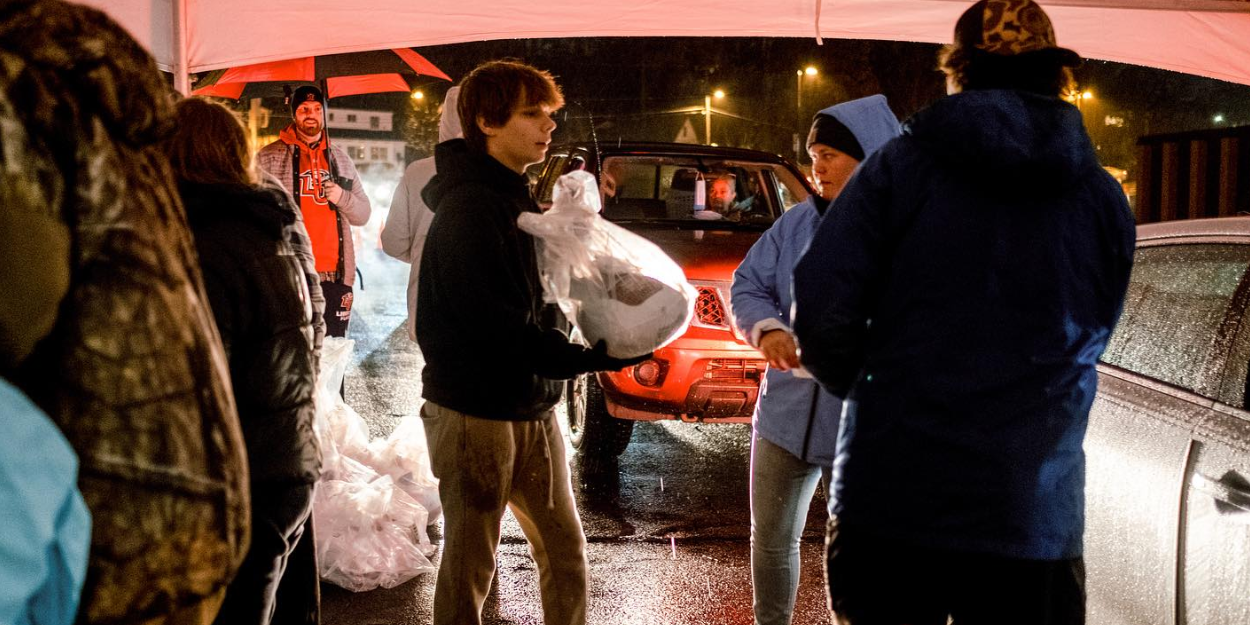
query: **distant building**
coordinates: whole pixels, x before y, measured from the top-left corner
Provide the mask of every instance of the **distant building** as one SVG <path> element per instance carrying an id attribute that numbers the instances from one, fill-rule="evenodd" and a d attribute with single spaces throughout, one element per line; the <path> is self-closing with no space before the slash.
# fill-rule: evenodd
<path id="1" fill-rule="evenodd" d="M 402 168 L 405 163 L 405 143 L 400 139 L 393 123 L 393 112 L 356 109 L 330 108 L 327 125 L 330 130 L 331 139 L 346 151 L 358 168 L 367 165 Z"/>
<path id="2" fill-rule="evenodd" d="M 328 126 L 332 128 L 358 130 L 369 130 L 383 132 L 391 132 L 393 113 L 386 111 L 375 111 L 355 109 L 347 109 L 333 108 L 329 113 Z"/>

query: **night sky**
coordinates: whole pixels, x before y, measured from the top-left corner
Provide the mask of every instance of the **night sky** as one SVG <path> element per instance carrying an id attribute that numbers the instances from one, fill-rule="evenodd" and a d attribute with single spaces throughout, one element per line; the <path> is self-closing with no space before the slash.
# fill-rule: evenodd
<path id="1" fill-rule="evenodd" d="M 703 106 L 704 96 L 720 88 L 726 96 L 714 104 L 713 137 L 715 143 L 760 149 L 793 157 L 793 134 L 805 134 L 812 115 L 818 110 L 843 100 L 883 92 L 902 120 L 946 92 L 936 65 L 937 45 L 885 41 L 829 40 L 819 46 L 810 38 L 590 38 L 493 41 L 415 48 L 457 81 L 481 61 L 502 58 L 521 59 L 556 75 L 568 102 L 557 118 L 556 142 L 590 140 L 592 127 L 599 142 L 621 139 L 672 141 L 688 120 L 701 140 L 705 129 L 702 115 L 671 113 L 675 109 Z M 1102 61 L 1090 61 L 1076 71 L 1079 87 L 1092 93 L 1080 106 L 1104 164 L 1134 170 L 1137 138 L 1141 135 L 1250 124 L 1250 87 L 1171 72 Z M 402 93 L 335 99 L 332 106 L 395 110 L 399 127 L 412 111 L 412 100 Z M 427 94 L 426 107 L 437 107 L 450 83 L 423 77 L 414 84 Z M 810 64 L 820 73 L 802 78 L 802 108 L 797 108 L 797 72 Z M 428 142 L 414 147 L 410 156 L 421 157 Z M 281 110 L 280 101 L 265 104 Z"/>

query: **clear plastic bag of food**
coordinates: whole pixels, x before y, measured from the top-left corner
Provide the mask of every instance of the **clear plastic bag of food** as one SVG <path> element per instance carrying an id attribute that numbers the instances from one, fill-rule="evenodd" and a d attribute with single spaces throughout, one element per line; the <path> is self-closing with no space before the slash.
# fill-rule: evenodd
<path id="1" fill-rule="evenodd" d="M 430 545 L 425 526 L 435 523 L 441 514 L 441 504 L 438 494 L 438 481 L 432 473 L 427 442 L 421 418 L 416 416 L 402 417 L 389 437 L 375 439 L 369 445 L 370 466 L 380 474 L 390 476 L 394 481 L 395 487 L 403 490 L 427 511 L 429 520 L 417 530 L 422 545 Z"/>
<path id="2" fill-rule="evenodd" d="M 434 572 L 436 568 L 428 559 L 420 546 L 412 540 L 413 530 L 426 527 L 427 515 L 425 510 L 403 490 L 396 488 L 390 476 L 383 476 L 368 483 L 362 483 L 333 480 L 319 482 L 314 499 L 314 519 L 317 541 L 317 557 L 322 578 L 348 590 L 359 592 L 381 587 L 392 588 L 424 573 Z"/>
<path id="3" fill-rule="evenodd" d="M 323 478 L 328 479 L 342 479 L 339 475 L 342 456 L 359 459 L 367 455 L 369 442 L 368 428 L 363 418 L 344 402 L 339 392 L 356 341 L 338 337 L 327 337 L 324 343 L 321 356 L 321 365 L 316 396 L 316 415 L 314 427 L 322 452 Z"/>
<path id="4" fill-rule="evenodd" d="M 685 331 L 692 317 L 697 291 L 686 281 L 682 268 L 652 242 L 604 219 L 599 214 L 601 206 L 595 177 L 586 171 L 575 171 L 560 177 L 553 188 L 553 207 L 544 214 L 523 213 L 518 220 L 518 226 L 538 241 L 538 261 L 546 300 L 557 304 L 589 345 L 604 340 L 608 355 L 619 358 L 630 358 L 651 352 L 673 341 Z"/>
<path id="5" fill-rule="evenodd" d="M 427 560 L 434 550 L 425 528 L 441 512 L 435 480 L 429 468 L 429 457 L 423 427 L 416 416 L 402 419 L 389 438 L 369 440 L 367 423 L 343 399 L 339 392 L 355 341 L 327 336 L 323 349 L 314 428 L 323 451 L 323 472 L 315 491 L 313 513 L 317 529 L 315 536 L 321 578 L 347 589 L 359 592 L 379 587 L 390 588 L 436 568 Z"/>

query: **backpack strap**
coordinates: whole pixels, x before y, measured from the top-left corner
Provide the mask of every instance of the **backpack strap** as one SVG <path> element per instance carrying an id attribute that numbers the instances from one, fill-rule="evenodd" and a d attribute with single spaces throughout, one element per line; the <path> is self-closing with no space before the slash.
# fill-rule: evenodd
<path id="1" fill-rule="evenodd" d="M 292 184 L 291 189 L 293 198 L 296 200 L 297 207 L 299 205 L 300 191 L 300 172 L 299 168 L 300 158 L 300 148 L 296 145 L 292 145 L 292 160 L 291 164 L 292 170 Z"/>

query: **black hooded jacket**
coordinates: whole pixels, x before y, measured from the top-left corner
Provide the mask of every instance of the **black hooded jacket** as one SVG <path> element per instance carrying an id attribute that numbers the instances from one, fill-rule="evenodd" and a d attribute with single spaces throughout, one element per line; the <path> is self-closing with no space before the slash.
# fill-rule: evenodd
<path id="1" fill-rule="evenodd" d="M 285 238 L 285 228 L 294 222 L 294 213 L 281 205 L 287 198 L 275 190 L 250 187 L 183 183 L 180 188 L 198 253 L 208 297 L 227 355 L 253 483 L 290 484 L 315 482 L 320 472 L 320 451 L 313 430 L 315 376 L 313 372 L 311 307 L 299 261 Z"/>
<path id="2" fill-rule="evenodd" d="M 462 138 L 438 144 L 435 154 L 437 173 L 421 194 L 435 215 L 421 259 L 416 326 L 417 340 L 426 362 L 422 375 L 424 398 L 453 410 L 482 418 L 505 420 L 531 420 L 539 418 L 561 398 L 562 380 L 598 368 L 594 352 L 572 343 L 556 328 L 559 311 L 543 303 L 533 238 L 515 226 L 521 212 L 538 212 L 526 178 L 486 154 L 472 150 Z"/>

